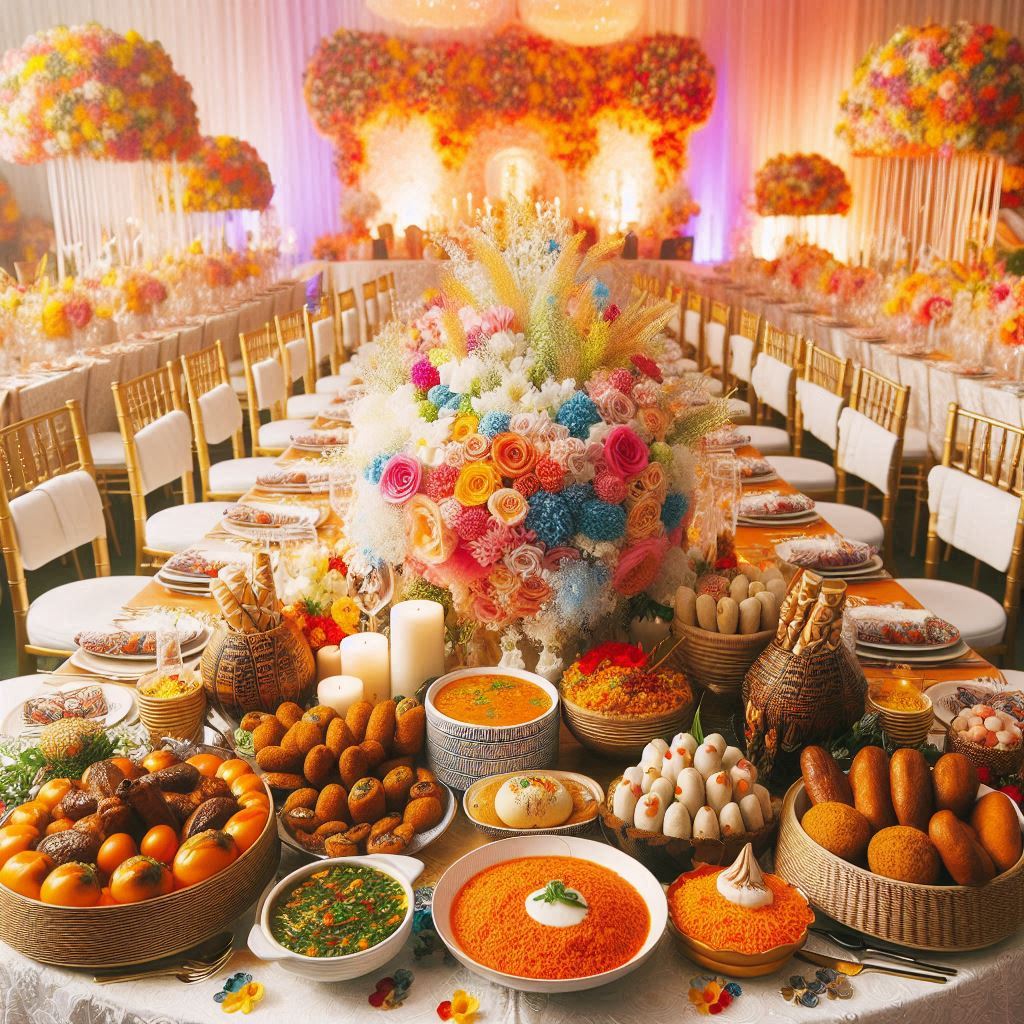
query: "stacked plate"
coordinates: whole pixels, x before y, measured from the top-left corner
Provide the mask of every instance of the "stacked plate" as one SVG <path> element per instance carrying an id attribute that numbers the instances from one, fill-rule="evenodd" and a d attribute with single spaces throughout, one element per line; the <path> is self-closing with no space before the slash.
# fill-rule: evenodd
<path id="1" fill-rule="evenodd" d="M 739 458 L 742 485 L 757 484 L 776 479 L 777 473 L 770 463 L 764 458 L 746 456 Z"/>
<path id="2" fill-rule="evenodd" d="M 836 538 L 815 538 L 799 541 L 788 541 L 780 543 L 775 546 L 776 555 L 782 560 L 799 568 L 806 568 L 825 578 L 853 580 L 863 577 L 873 577 L 883 570 L 883 559 L 874 553 L 868 545 L 863 545 L 858 542 L 848 542 L 852 559 L 859 553 L 864 556 L 845 565 L 829 563 L 828 552 L 836 550 Z M 812 554 L 807 553 L 807 548 L 816 541 L 820 541 L 823 554 L 821 562 L 815 561 Z"/>
<path id="3" fill-rule="evenodd" d="M 291 445 L 294 449 L 302 451 L 321 452 L 331 448 L 341 447 L 347 445 L 349 432 L 347 428 L 340 427 L 336 429 L 324 430 L 314 430 L 291 436 Z"/>
<path id="4" fill-rule="evenodd" d="M 265 492 L 287 494 L 304 494 L 329 490 L 330 482 L 329 478 L 330 472 L 326 464 L 320 460 L 305 459 L 290 463 L 284 467 L 261 474 L 257 477 L 256 489 Z"/>
<path id="5" fill-rule="evenodd" d="M 454 671 L 439 678 L 428 689 L 424 703 L 427 723 L 427 757 L 429 766 L 445 785 L 464 793 L 477 780 L 493 775 L 554 767 L 557 760 L 559 741 L 559 694 L 554 686 L 538 675 L 523 670 L 500 668 L 471 668 Z M 531 683 L 546 692 L 552 705 L 538 717 L 522 724 L 506 726 L 492 726 L 471 724 L 453 719 L 437 710 L 433 700 L 444 686 L 459 679 L 490 675 L 517 678 Z"/>
<path id="6" fill-rule="evenodd" d="M 934 718 L 933 704 L 929 696 L 915 689 L 913 691 L 913 700 L 906 702 L 918 705 L 901 710 L 885 699 L 884 693 L 869 693 L 867 704 L 868 711 L 877 712 L 883 729 L 898 745 L 916 747 L 925 741 L 931 729 Z"/>
<path id="7" fill-rule="evenodd" d="M 921 645 L 885 644 L 864 641 L 857 637 L 855 650 L 858 656 L 865 659 L 892 661 L 910 664 L 939 664 L 960 659 L 971 651 L 968 645 L 960 638 L 945 642 Z"/>
<path id="8" fill-rule="evenodd" d="M 740 500 L 738 522 L 743 525 L 754 526 L 770 526 L 774 527 L 802 525 L 817 521 L 820 517 L 814 509 L 814 501 L 801 494 L 788 495 L 770 491 L 747 495 Z M 807 507 L 786 509 L 788 504 L 799 502 Z M 773 499 L 780 506 L 778 511 L 768 509 Z"/>
<path id="9" fill-rule="evenodd" d="M 85 671 L 111 679 L 136 681 L 142 676 L 155 671 L 157 667 L 155 655 L 127 654 L 111 650 L 101 654 L 78 647 L 69 660 L 75 666 Z M 192 616 L 183 616 L 177 621 L 182 658 L 186 668 L 192 668 L 198 665 L 199 659 L 211 635 L 211 628 Z M 141 632 L 156 628 L 156 622 L 140 618 L 123 627 L 111 625 L 110 632 Z"/>
<path id="10" fill-rule="evenodd" d="M 280 539 L 283 530 L 291 526 L 318 526 L 327 516 L 327 508 L 319 505 L 279 504 L 271 502 L 264 503 L 251 501 L 243 503 L 245 508 L 254 510 L 265 515 L 253 518 L 253 521 L 239 521 L 226 514 L 220 523 L 226 532 L 252 541 L 272 543 Z"/>

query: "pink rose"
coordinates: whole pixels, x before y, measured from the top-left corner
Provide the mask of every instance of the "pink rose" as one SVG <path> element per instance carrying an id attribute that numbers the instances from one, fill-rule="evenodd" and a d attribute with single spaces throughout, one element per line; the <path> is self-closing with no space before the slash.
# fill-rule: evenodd
<path id="1" fill-rule="evenodd" d="M 505 621 L 505 614 L 492 599 L 476 592 L 472 599 L 472 615 L 478 622 L 500 624 Z"/>
<path id="2" fill-rule="evenodd" d="M 481 320 L 484 332 L 489 336 L 511 328 L 515 320 L 515 312 L 507 306 L 499 305 L 485 309 L 481 315 Z"/>
<path id="3" fill-rule="evenodd" d="M 637 403 L 642 407 L 653 406 L 658 404 L 661 391 L 658 386 L 653 380 L 647 379 L 640 379 L 634 386 L 632 394 Z"/>
<path id="4" fill-rule="evenodd" d="M 625 425 L 619 425 L 612 428 L 605 437 L 603 453 L 606 466 L 613 473 L 623 479 L 636 475 L 645 469 L 649 461 L 648 447 L 633 429 Z"/>
<path id="5" fill-rule="evenodd" d="M 404 454 L 395 454 L 385 466 L 379 482 L 381 497 L 390 504 L 400 505 L 410 500 L 419 488 L 422 477 L 422 468 L 418 460 Z"/>
<path id="6" fill-rule="evenodd" d="M 630 396 L 612 387 L 595 399 L 596 406 L 603 419 L 607 422 L 617 424 L 626 424 L 636 415 L 637 409 L 636 404 Z"/>
<path id="7" fill-rule="evenodd" d="M 534 545 L 523 544 L 504 556 L 504 563 L 513 573 L 522 578 L 528 578 L 540 574 L 543 567 L 544 558 L 542 549 Z"/>
<path id="8" fill-rule="evenodd" d="M 491 443 L 490 439 L 478 433 L 474 433 L 467 436 L 463 442 L 465 457 L 467 461 L 479 461 L 485 458 L 490 450 Z"/>
<path id="9" fill-rule="evenodd" d="M 647 589 L 654 581 L 659 572 L 661 560 L 667 547 L 667 539 L 663 536 L 646 538 L 622 551 L 612 581 L 614 589 L 623 597 L 632 597 Z"/>

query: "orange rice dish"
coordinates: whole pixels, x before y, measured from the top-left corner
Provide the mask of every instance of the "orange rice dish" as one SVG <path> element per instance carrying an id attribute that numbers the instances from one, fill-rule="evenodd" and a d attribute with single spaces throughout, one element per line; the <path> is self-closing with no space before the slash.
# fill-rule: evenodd
<path id="1" fill-rule="evenodd" d="M 639 892 L 613 871 L 589 861 L 570 857 L 523 857 L 487 868 L 466 882 L 455 897 L 451 912 L 451 924 L 454 936 L 465 953 L 480 964 L 508 975 L 525 978 L 566 979 L 586 977 L 609 971 L 631 960 L 645 943 L 650 929 L 650 913 Z M 570 927 L 549 927 L 538 922 L 527 914 L 524 903 L 529 895 L 544 887 L 554 878 L 582 894 L 590 909 L 583 921 Z"/>
<path id="2" fill-rule="evenodd" d="M 670 916 L 677 929 L 689 938 L 697 940 L 716 950 L 729 950 L 751 955 L 763 953 L 777 947 L 798 941 L 815 918 L 806 900 L 796 888 L 774 874 L 764 874 L 764 880 L 774 897 L 772 903 L 760 908 L 746 908 L 728 901 L 717 891 L 716 880 L 722 868 L 705 865 L 682 875 L 671 885 L 667 893 Z"/>

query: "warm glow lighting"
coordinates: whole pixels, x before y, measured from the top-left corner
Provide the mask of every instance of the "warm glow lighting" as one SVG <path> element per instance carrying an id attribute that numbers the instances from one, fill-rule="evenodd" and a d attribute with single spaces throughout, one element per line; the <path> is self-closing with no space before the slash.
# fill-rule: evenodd
<path id="1" fill-rule="evenodd" d="M 598 128 L 598 153 L 585 172 L 584 189 L 592 209 L 590 217 L 595 209 L 601 221 L 609 223 L 611 231 L 627 231 L 630 226 L 642 225 L 653 215 L 657 197 L 656 173 L 647 135 L 631 131 L 610 120 L 604 120 Z"/>
<path id="2" fill-rule="evenodd" d="M 480 29 L 508 17 L 512 6 L 510 0 L 367 0 L 366 5 L 371 12 L 389 21 L 416 28 L 457 30 L 464 29 Z"/>
<path id="3" fill-rule="evenodd" d="M 815 216 L 796 217 L 784 216 L 754 217 L 751 238 L 751 251 L 755 256 L 766 259 L 775 259 L 782 250 L 786 238 L 791 236 L 803 241 L 815 244 L 829 250 L 840 262 L 848 259 L 848 218 L 836 214 Z"/>
<path id="4" fill-rule="evenodd" d="M 521 20 L 532 30 L 550 38 L 574 45 L 587 46 L 605 45 L 622 39 L 634 32 L 639 25 L 644 9 L 644 0 L 519 0 L 518 7 Z"/>

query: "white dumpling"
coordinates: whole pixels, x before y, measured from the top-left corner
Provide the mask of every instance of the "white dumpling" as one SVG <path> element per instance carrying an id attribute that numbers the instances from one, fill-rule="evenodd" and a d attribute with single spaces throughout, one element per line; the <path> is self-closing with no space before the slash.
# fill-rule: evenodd
<path id="1" fill-rule="evenodd" d="M 655 793 L 647 793 L 641 797 L 636 806 L 634 817 L 634 824 L 638 829 L 661 833 L 665 812 L 665 807 L 660 797 Z"/>
<path id="2" fill-rule="evenodd" d="M 691 820 L 697 812 L 706 802 L 705 793 L 706 789 L 704 777 L 693 766 L 682 770 L 677 779 L 675 789 L 675 800 L 686 807 Z"/>
<path id="3" fill-rule="evenodd" d="M 674 782 L 678 775 L 683 769 L 692 765 L 692 756 L 685 746 L 673 744 L 665 753 L 662 764 L 662 775 Z"/>
<path id="4" fill-rule="evenodd" d="M 733 835 L 739 835 L 746 831 L 744 822 L 739 805 L 735 802 L 729 802 L 720 810 L 718 815 L 721 834 L 723 838 Z"/>
<path id="5" fill-rule="evenodd" d="M 691 817 L 685 805 L 675 801 L 666 809 L 663 822 L 663 831 L 665 835 L 675 838 L 691 838 Z"/>
<path id="6" fill-rule="evenodd" d="M 650 791 L 654 782 L 661 777 L 660 770 L 660 764 L 648 765 L 644 766 L 643 771 L 642 790 L 645 794 Z"/>
<path id="7" fill-rule="evenodd" d="M 637 803 L 642 794 L 642 789 L 639 782 L 633 783 L 629 781 L 624 773 L 623 779 L 614 790 L 612 808 L 614 816 L 629 823 L 633 820 Z"/>
<path id="8" fill-rule="evenodd" d="M 717 748 L 722 756 L 729 745 L 723 735 L 718 733 L 712 733 L 704 738 L 703 745 L 712 745 Z"/>
<path id="9" fill-rule="evenodd" d="M 774 817 L 774 810 L 772 806 L 770 793 L 762 784 L 755 783 L 753 789 L 754 794 L 757 798 L 761 807 L 763 820 L 765 824 L 770 824 Z"/>
<path id="10" fill-rule="evenodd" d="M 686 749 L 692 759 L 698 745 L 696 739 L 689 733 L 682 732 L 674 736 L 670 745 L 673 749 L 681 747 Z"/>
<path id="11" fill-rule="evenodd" d="M 641 758 L 641 766 L 646 767 L 653 764 L 659 764 L 668 748 L 668 744 L 664 739 L 657 738 L 647 743 L 643 750 Z"/>
<path id="12" fill-rule="evenodd" d="M 738 802 L 743 796 L 753 793 L 753 789 L 757 775 L 756 770 L 752 764 L 744 759 L 732 767 L 729 772 L 733 785 L 734 799 Z"/>
<path id="13" fill-rule="evenodd" d="M 693 839 L 711 839 L 716 840 L 720 838 L 719 822 L 715 811 L 709 806 L 703 806 L 697 812 L 693 820 L 692 833 Z"/>
<path id="14" fill-rule="evenodd" d="M 724 746 L 720 749 L 713 744 L 704 743 L 697 750 L 694 756 L 694 766 L 705 779 L 721 770 L 722 754 L 724 750 Z"/>
<path id="15" fill-rule="evenodd" d="M 743 750 L 735 746 L 729 745 L 723 753 L 722 762 L 722 769 L 729 770 L 744 757 Z"/>
<path id="16" fill-rule="evenodd" d="M 723 770 L 707 778 L 706 787 L 706 803 L 718 813 L 728 803 L 732 801 L 733 787 L 729 774 Z"/>
<path id="17" fill-rule="evenodd" d="M 648 793 L 658 795 L 662 802 L 662 804 L 666 806 L 674 800 L 674 782 L 664 777 L 660 777 L 655 780 Z"/>
<path id="18" fill-rule="evenodd" d="M 764 827 L 764 820 L 760 802 L 755 794 L 751 793 L 743 797 L 740 803 L 740 808 L 747 831 L 757 831 Z"/>

